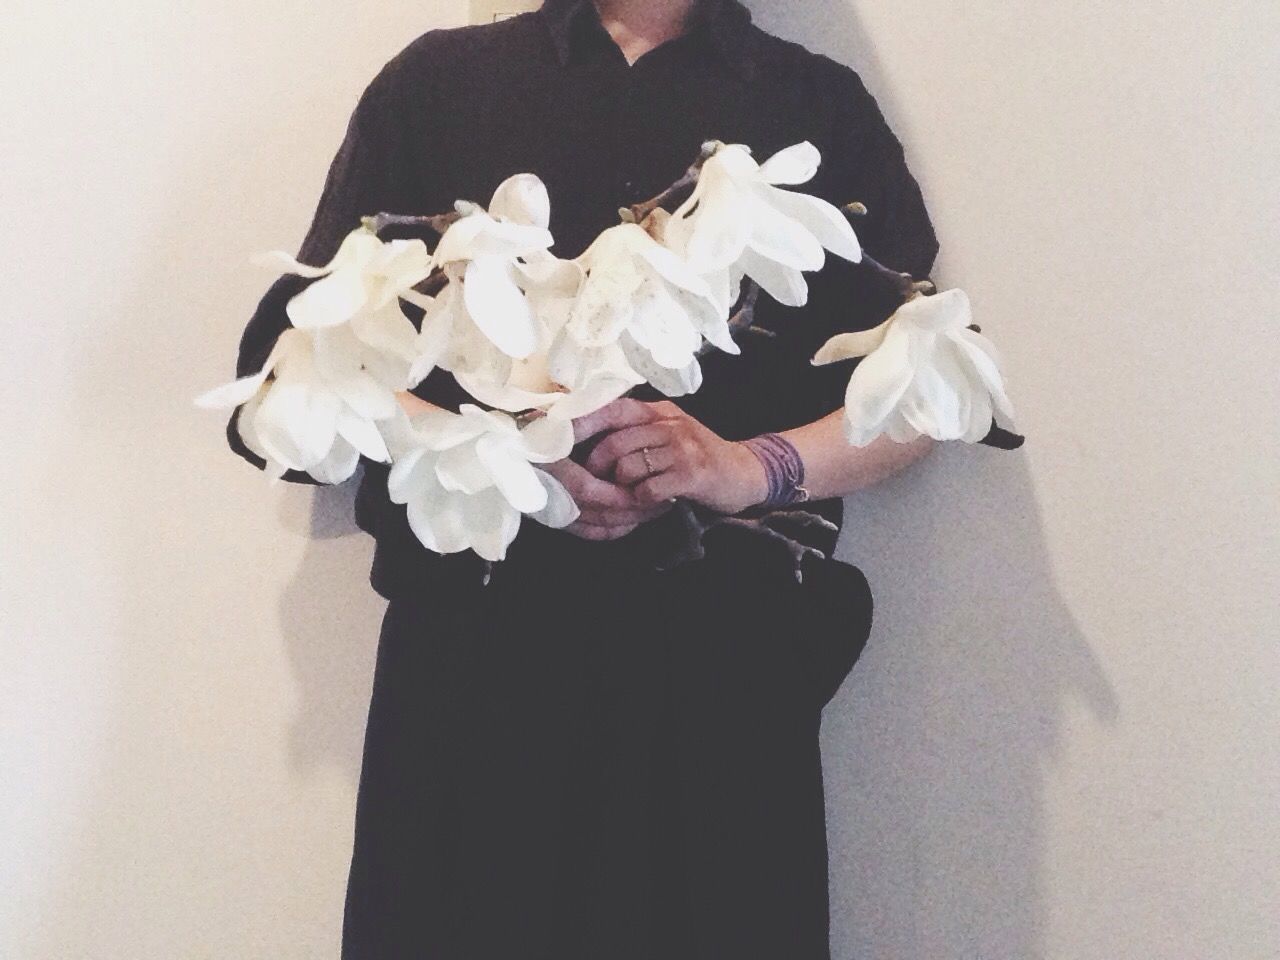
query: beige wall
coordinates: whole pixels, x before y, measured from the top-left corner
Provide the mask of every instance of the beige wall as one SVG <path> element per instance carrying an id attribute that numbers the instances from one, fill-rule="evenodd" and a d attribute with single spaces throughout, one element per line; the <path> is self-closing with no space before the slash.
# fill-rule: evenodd
<path id="1" fill-rule="evenodd" d="M 1280 9 L 1272 2 L 1042 4 L 756 0 L 761 21 L 858 66 L 907 144 L 943 239 L 938 278 L 968 288 L 985 327 L 1002 347 L 1028 448 L 1018 456 L 956 447 L 853 502 L 844 555 L 866 569 L 879 601 L 870 649 L 826 717 L 836 953 L 839 960 L 1260 960 L 1280 956 L 1280 777 L 1277 576 L 1277 157 Z M 365 584 L 370 545 L 351 526 L 344 492 L 271 487 L 219 447 L 219 421 L 190 407 L 192 392 L 226 377 L 238 332 L 265 285 L 247 254 L 298 241 L 355 96 L 380 63 L 426 27 L 458 22 L 466 10 L 452 2 L 282 4 L 142 1 L 121 5 L 45 4 L 6 14 L 0 45 L 0 208 L 7 214 L 3 373 L 5 497 L 0 512 L 0 957 L 22 960 L 335 957 L 363 719 L 381 604 Z"/>

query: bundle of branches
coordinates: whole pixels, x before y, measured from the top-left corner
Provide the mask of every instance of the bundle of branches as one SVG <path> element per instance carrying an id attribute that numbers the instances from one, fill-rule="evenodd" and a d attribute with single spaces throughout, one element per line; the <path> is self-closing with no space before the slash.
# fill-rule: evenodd
<path id="1" fill-rule="evenodd" d="M 579 512 L 565 488 L 543 467 L 569 455 L 574 445 L 573 421 L 646 384 L 670 398 L 693 393 L 702 383 L 700 360 L 710 349 L 739 354 L 738 338 L 754 332 L 755 307 L 762 292 L 791 307 L 807 302 L 806 273 L 822 268 L 828 252 L 883 275 L 901 295 L 901 306 L 877 328 L 834 336 L 813 357 L 815 365 L 856 359 L 845 397 L 847 441 L 861 447 L 882 434 L 902 443 L 924 435 L 1012 449 L 1023 439 L 994 424 L 994 411 L 1012 416 L 994 348 L 975 325 L 963 290 L 944 291 L 876 262 L 861 249 L 852 221 L 867 211 L 857 202 L 842 208 L 793 189 L 816 174 L 821 155 L 811 143 L 794 144 L 759 164 L 745 145 L 711 142 L 677 182 L 651 200 L 620 210 L 620 219 L 574 260 L 553 256 L 548 190 L 535 175 L 519 174 L 500 184 L 487 206 L 460 200 L 449 213 L 415 217 L 383 211 L 364 218 L 326 266 L 307 265 L 277 251 L 259 261 L 312 281 L 286 305 L 290 323 L 259 372 L 203 394 L 196 403 L 220 409 L 242 408 L 236 422 L 246 446 L 264 459 L 269 476 L 304 470 L 320 483 L 341 483 L 353 476 L 361 456 L 389 464 L 390 498 L 407 506 L 408 522 L 423 545 L 442 554 L 472 549 L 491 563 L 503 559 L 525 516 L 557 528 L 573 523 Z M 704 534 L 715 526 L 735 525 L 780 541 L 799 563 L 812 550 L 777 529 L 776 516 L 722 516 L 681 502 L 689 542 L 676 560 L 700 557 Z M 445 370 L 476 401 L 453 411 L 403 401 L 435 369 Z M 432 249 L 424 239 L 381 239 L 390 227 L 414 227 L 439 238 Z M 782 513 L 791 523 L 829 525 L 822 517 L 789 507 Z M 418 325 L 405 314 L 406 303 L 423 311 Z"/>

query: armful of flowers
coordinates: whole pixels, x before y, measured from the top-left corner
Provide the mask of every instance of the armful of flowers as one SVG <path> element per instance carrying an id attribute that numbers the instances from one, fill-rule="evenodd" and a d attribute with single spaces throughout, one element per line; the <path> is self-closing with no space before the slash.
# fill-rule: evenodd
<path id="1" fill-rule="evenodd" d="M 850 444 L 864 446 L 883 433 L 901 443 L 923 435 L 1014 449 L 1023 439 L 994 425 L 994 410 L 1012 416 L 994 348 L 973 323 L 968 299 L 960 289 L 935 293 L 932 285 L 882 266 L 863 252 L 849 217 L 867 212 L 856 202 L 843 208 L 790 188 L 813 178 L 821 158 L 812 143 L 794 144 L 759 164 L 745 145 L 710 142 L 680 180 L 649 201 L 628 208 L 575 260 L 553 256 L 548 191 L 532 173 L 513 176 L 498 187 L 487 207 L 461 200 L 450 213 L 423 217 L 381 212 L 363 219 L 326 266 L 304 265 L 281 251 L 261 256 L 257 262 L 313 281 L 286 306 L 289 323 L 260 371 L 200 395 L 198 406 L 240 410 L 237 429 L 274 480 L 295 469 L 331 485 L 351 478 L 362 456 L 389 465 L 390 499 L 407 507 L 408 522 L 424 547 L 444 554 L 471 549 L 492 563 L 503 559 L 525 515 L 555 528 L 572 524 L 580 512 L 569 493 L 544 467 L 568 456 L 574 445 L 573 422 L 646 383 L 670 397 L 693 393 L 701 385 L 700 357 L 711 349 L 739 354 L 737 338 L 751 332 L 760 291 L 791 307 L 807 302 L 806 272 L 821 269 L 828 252 L 885 275 L 902 294 L 902 306 L 874 329 L 835 336 L 812 358 L 815 365 L 858 358 L 846 392 L 845 433 Z M 454 411 L 417 406 L 411 415 L 398 400 L 436 369 L 447 370 L 476 402 Z M 412 226 L 439 237 L 432 250 L 423 239 L 382 241 L 380 233 L 392 226 Z M 418 326 L 405 314 L 406 302 L 424 311 Z"/>

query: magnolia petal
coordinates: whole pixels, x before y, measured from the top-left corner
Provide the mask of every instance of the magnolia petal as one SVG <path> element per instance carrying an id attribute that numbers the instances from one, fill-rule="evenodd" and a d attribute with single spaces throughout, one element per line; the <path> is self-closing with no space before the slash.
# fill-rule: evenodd
<path id="1" fill-rule="evenodd" d="M 821 161 L 821 153 L 810 141 L 804 141 L 782 149 L 760 165 L 759 177 L 767 183 L 795 185 L 807 182 L 815 176 Z"/>
<path id="2" fill-rule="evenodd" d="M 678 368 L 686 366 L 701 345 L 701 338 L 686 310 L 670 294 L 662 283 L 651 279 L 641 286 L 635 295 L 633 320 L 628 329 L 628 333 L 636 343 L 648 350 L 656 362 L 665 367 Z"/>
<path id="3" fill-rule="evenodd" d="M 938 440 L 954 439 L 960 431 L 956 425 L 959 409 L 955 385 L 948 382 L 934 362 L 916 363 L 911 387 L 905 393 L 899 406 L 909 423 L 923 434 Z M 967 390 L 968 382 L 962 382 L 961 386 Z"/>
<path id="4" fill-rule="evenodd" d="M 284 476 L 288 469 L 285 465 L 278 462 L 266 456 L 264 466 L 264 472 L 270 483 L 275 484 L 279 482 Z"/>
<path id="5" fill-rule="evenodd" d="M 435 301 L 434 297 L 424 294 L 417 290 L 412 288 L 400 291 L 399 298 L 425 311 L 430 310 Z"/>
<path id="6" fill-rule="evenodd" d="M 455 372 L 454 377 L 461 388 L 473 399 L 488 406 L 507 412 L 516 413 L 533 409 L 540 409 L 554 402 L 559 395 L 555 392 L 536 392 L 527 390 L 509 383 L 496 383 L 484 376 L 461 372 Z"/>
<path id="7" fill-rule="evenodd" d="M 230 409 L 245 403 L 255 395 L 266 381 L 269 371 L 265 367 L 259 373 L 244 377 L 202 393 L 194 401 L 197 406 L 208 409 Z"/>
<path id="8" fill-rule="evenodd" d="M 366 278 L 355 268 L 342 268 L 312 283 L 290 300 L 286 306 L 286 313 L 294 326 L 300 329 L 312 329 L 333 326 L 347 322 L 367 304 L 368 298 Z"/>
<path id="9" fill-rule="evenodd" d="M 803 273 L 797 269 L 774 261 L 764 257 L 748 246 L 739 260 L 739 264 L 746 274 L 753 280 L 770 296 L 783 305 L 795 307 L 805 306 L 808 299 L 808 285 Z"/>
<path id="10" fill-rule="evenodd" d="M 570 300 L 577 296 L 586 275 L 584 268 L 577 261 L 560 259 L 544 251 L 538 251 L 515 263 L 520 276 L 518 282 L 529 296 L 548 301 L 559 300 Z"/>
<path id="11" fill-rule="evenodd" d="M 444 490 L 472 495 L 494 486 L 494 480 L 477 455 L 475 446 L 470 444 L 452 447 L 442 452 L 436 462 L 435 474 Z"/>
<path id="12" fill-rule="evenodd" d="M 948 332 L 948 339 L 961 351 L 963 356 L 989 392 L 998 410 L 1011 419 L 1014 415 L 1013 407 L 1005 391 L 1003 376 L 999 368 L 999 358 L 995 346 L 988 338 L 966 327 Z"/>
<path id="13" fill-rule="evenodd" d="M 384 245 L 376 265 L 376 271 L 381 280 L 379 294 L 374 304 L 375 308 L 381 308 L 394 301 L 404 292 L 410 290 L 429 276 L 433 269 L 432 256 L 421 239 L 398 239 Z"/>
<path id="14" fill-rule="evenodd" d="M 210 409 L 230 409 L 247 402 L 258 393 L 267 378 L 275 369 L 303 335 L 293 330 L 287 329 L 279 335 L 261 369 L 255 374 L 249 375 L 205 392 L 195 399 L 195 404 L 200 407 Z"/>
<path id="15" fill-rule="evenodd" d="M 972 312 L 967 294 L 962 289 L 950 289 L 936 294 L 915 296 L 899 307 L 896 313 L 903 321 L 921 330 L 937 333 L 954 331 L 968 327 L 972 322 Z"/>
<path id="16" fill-rule="evenodd" d="M 741 352 L 741 347 L 734 338 L 726 316 L 719 315 L 713 319 L 702 319 L 697 321 L 697 328 L 700 334 L 715 347 L 725 353 L 738 356 Z"/>
<path id="17" fill-rule="evenodd" d="M 535 469 L 535 473 L 547 492 L 547 504 L 542 510 L 529 514 L 534 520 L 554 529 L 561 529 L 570 525 L 580 517 L 581 511 L 567 490 L 555 477 L 543 470 Z"/>
<path id="18" fill-rule="evenodd" d="M 352 332 L 367 346 L 396 358 L 410 363 L 417 358 L 418 331 L 397 303 L 393 301 L 378 310 L 360 314 L 351 321 Z"/>
<path id="19" fill-rule="evenodd" d="M 349 410 L 345 410 L 340 413 L 337 426 L 337 433 L 347 441 L 364 456 L 374 461 L 386 463 L 391 459 L 387 446 L 376 424 L 372 421 L 356 414 Z"/>
<path id="20" fill-rule="evenodd" d="M 521 173 L 513 176 L 502 182 L 496 190 L 489 205 L 489 213 L 494 216 L 504 218 L 518 224 L 547 228 L 550 222 L 550 200 L 548 191 L 542 180 L 532 173 Z"/>
<path id="21" fill-rule="evenodd" d="M 323 438 L 316 440 L 314 429 L 308 430 L 311 403 L 310 398 L 311 389 L 305 384 L 277 379 L 265 393 L 253 417 L 253 428 L 258 441 L 271 458 L 294 470 L 306 470 L 323 458 L 332 446 L 332 435 L 326 443 Z"/>
<path id="22" fill-rule="evenodd" d="M 330 381 L 330 387 L 355 414 L 367 420 L 382 420 L 394 415 L 398 407 L 394 392 L 368 374 L 357 371 L 338 380 Z"/>
<path id="23" fill-rule="evenodd" d="M 824 344 L 810 361 L 814 365 L 823 365 L 864 356 L 878 348 L 882 343 L 892 322 L 891 317 L 875 327 L 866 330 L 849 332 L 835 335 Z"/>
<path id="24" fill-rule="evenodd" d="M 698 296 L 710 299 L 712 295 L 711 290 L 705 278 L 696 271 L 679 255 L 655 242 L 643 229 L 633 224 L 626 224 L 622 226 L 631 228 L 643 238 L 634 242 L 634 253 L 644 260 L 661 277 L 673 285 Z"/>
<path id="25" fill-rule="evenodd" d="M 462 285 L 451 281 L 424 314 L 415 345 L 416 357 L 411 364 L 407 379 L 408 388 L 416 387 L 443 361 L 450 348 L 455 330 L 470 324 L 465 316 L 462 300 Z"/>
<path id="26" fill-rule="evenodd" d="M 333 445 L 327 455 L 307 471 L 320 483 L 334 485 L 342 483 L 351 478 L 356 471 L 359 461 L 359 451 L 341 437 L 335 437 Z"/>
<path id="27" fill-rule="evenodd" d="M 990 430 L 994 422 L 991 398 L 989 394 L 981 390 L 975 390 L 971 395 L 971 407 L 966 431 L 958 438 L 966 442 L 976 443 L 982 440 Z"/>
<path id="28" fill-rule="evenodd" d="M 314 355 L 315 369 L 319 380 L 359 416 L 372 420 L 383 419 L 393 416 L 398 407 L 392 388 L 379 381 L 367 371 L 364 354 L 367 350 L 348 326 L 317 330 L 314 335 Z"/>
<path id="29" fill-rule="evenodd" d="M 816 196 L 770 187 L 765 187 L 769 204 L 803 226 L 824 248 L 849 261 L 857 263 L 862 260 L 862 248 L 848 217 L 836 206 Z"/>
<path id="30" fill-rule="evenodd" d="M 554 241 L 549 231 L 542 227 L 496 220 L 484 211 L 476 211 L 460 218 L 446 230 L 435 250 L 434 261 L 437 265 L 473 260 L 490 256 L 511 259 L 550 247 Z"/>
<path id="31" fill-rule="evenodd" d="M 932 365 L 941 379 L 946 382 L 952 398 L 951 419 L 946 419 L 941 414 L 935 415 L 945 439 L 961 439 L 971 426 L 975 396 L 986 390 L 979 376 L 967 366 L 957 344 L 942 336 L 936 345 Z M 989 401 L 984 407 L 989 413 L 990 407 Z"/>
<path id="32" fill-rule="evenodd" d="M 331 272 L 332 266 L 316 267 L 302 263 L 286 252 L 281 250 L 276 250 L 254 255 L 251 259 L 251 264 L 280 273 L 287 273 L 309 278 L 316 278 L 324 276 Z"/>
<path id="33" fill-rule="evenodd" d="M 472 261 L 467 267 L 463 293 L 468 314 L 489 340 L 508 356 L 515 358 L 526 358 L 538 348 L 537 326 L 528 302 L 514 280 L 511 264 L 499 257 L 486 256 Z"/>
<path id="34" fill-rule="evenodd" d="M 463 509 L 465 499 L 457 495 L 446 493 L 437 489 L 430 495 L 416 497 L 408 502 L 407 517 L 411 529 L 420 542 L 428 549 L 441 554 L 458 553 L 471 547 L 471 539 Z"/>
<path id="35" fill-rule="evenodd" d="M 523 513 L 537 512 L 546 506 L 546 491 L 538 480 L 533 467 L 510 446 L 497 437 L 485 435 L 476 442 L 475 455 L 492 479 L 494 485 L 514 508 Z"/>
<path id="36" fill-rule="evenodd" d="M 752 235 L 752 224 L 748 218 L 743 216 L 741 192 L 730 189 L 707 189 L 693 206 L 693 195 L 674 214 L 668 225 L 667 231 L 675 248 L 681 252 L 696 272 L 704 274 L 728 268 L 738 260 Z"/>
<path id="37" fill-rule="evenodd" d="M 629 335 L 624 335 L 620 342 L 629 363 L 637 373 L 656 389 L 665 395 L 671 397 L 682 396 L 696 392 L 702 384 L 702 371 L 698 360 L 694 359 L 681 369 L 673 369 L 665 367 L 655 362 L 650 354 L 631 339 Z"/>
<path id="38" fill-rule="evenodd" d="M 638 374 L 631 370 L 628 377 L 624 378 L 609 376 L 599 378 L 578 389 L 559 395 L 555 401 L 546 408 L 548 417 L 568 421 L 593 413 L 615 400 L 623 396 L 644 381 Z"/>
<path id="39" fill-rule="evenodd" d="M 399 453 L 392 464 L 387 478 L 389 499 L 394 503 L 403 504 L 407 503 L 421 490 L 436 483 L 434 476 L 434 459 L 425 447 L 416 447 Z"/>
<path id="40" fill-rule="evenodd" d="M 854 424 L 870 426 L 878 424 L 884 420 L 903 397 L 911 383 L 913 371 L 910 362 L 910 337 L 906 331 L 894 325 L 886 336 L 881 346 L 861 360 L 854 369 L 846 393 L 846 412 Z"/>
<path id="41" fill-rule="evenodd" d="M 486 429 L 484 422 L 462 416 L 442 408 L 420 410 L 411 416 L 410 421 L 417 437 L 429 449 L 435 451 L 444 451 L 467 443 L 482 435 Z"/>
<path id="42" fill-rule="evenodd" d="M 895 442 L 903 443 L 912 441 L 920 437 L 921 433 L 910 425 L 900 410 L 893 410 L 883 425 L 883 433 Z"/>
<path id="43" fill-rule="evenodd" d="M 470 534 L 472 547 L 479 556 L 491 562 L 498 562 L 505 559 L 507 549 L 517 534 L 522 515 L 494 490 L 484 495 L 466 498 L 463 504 L 464 517 Z"/>
<path id="44" fill-rule="evenodd" d="M 536 463 L 552 463 L 568 457 L 574 447 L 574 431 L 572 425 L 561 418 L 542 417 L 532 421 L 520 431 L 522 449 L 527 460 Z"/>
<path id="45" fill-rule="evenodd" d="M 249 450 L 266 461 L 268 466 L 278 465 L 281 469 L 281 476 L 288 468 L 274 459 L 262 444 L 255 425 L 255 420 L 264 394 L 259 393 L 245 403 L 236 418 L 236 427 L 241 439 Z"/>
<path id="46" fill-rule="evenodd" d="M 764 258 L 798 270 L 813 271 L 820 269 L 825 264 L 825 250 L 812 232 L 765 200 L 753 195 L 739 216 L 750 221 L 751 231 L 748 247 Z"/>

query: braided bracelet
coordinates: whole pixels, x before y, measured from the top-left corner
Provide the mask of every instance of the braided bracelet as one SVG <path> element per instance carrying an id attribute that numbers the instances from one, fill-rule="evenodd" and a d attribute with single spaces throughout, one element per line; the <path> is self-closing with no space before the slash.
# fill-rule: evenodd
<path id="1" fill-rule="evenodd" d="M 766 433 L 744 442 L 764 467 L 769 491 L 761 506 L 775 508 L 809 500 L 810 493 L 803 485 L 805 478 L 804 463 L 799 453 L 791 443 L 777 433 Z"/>

